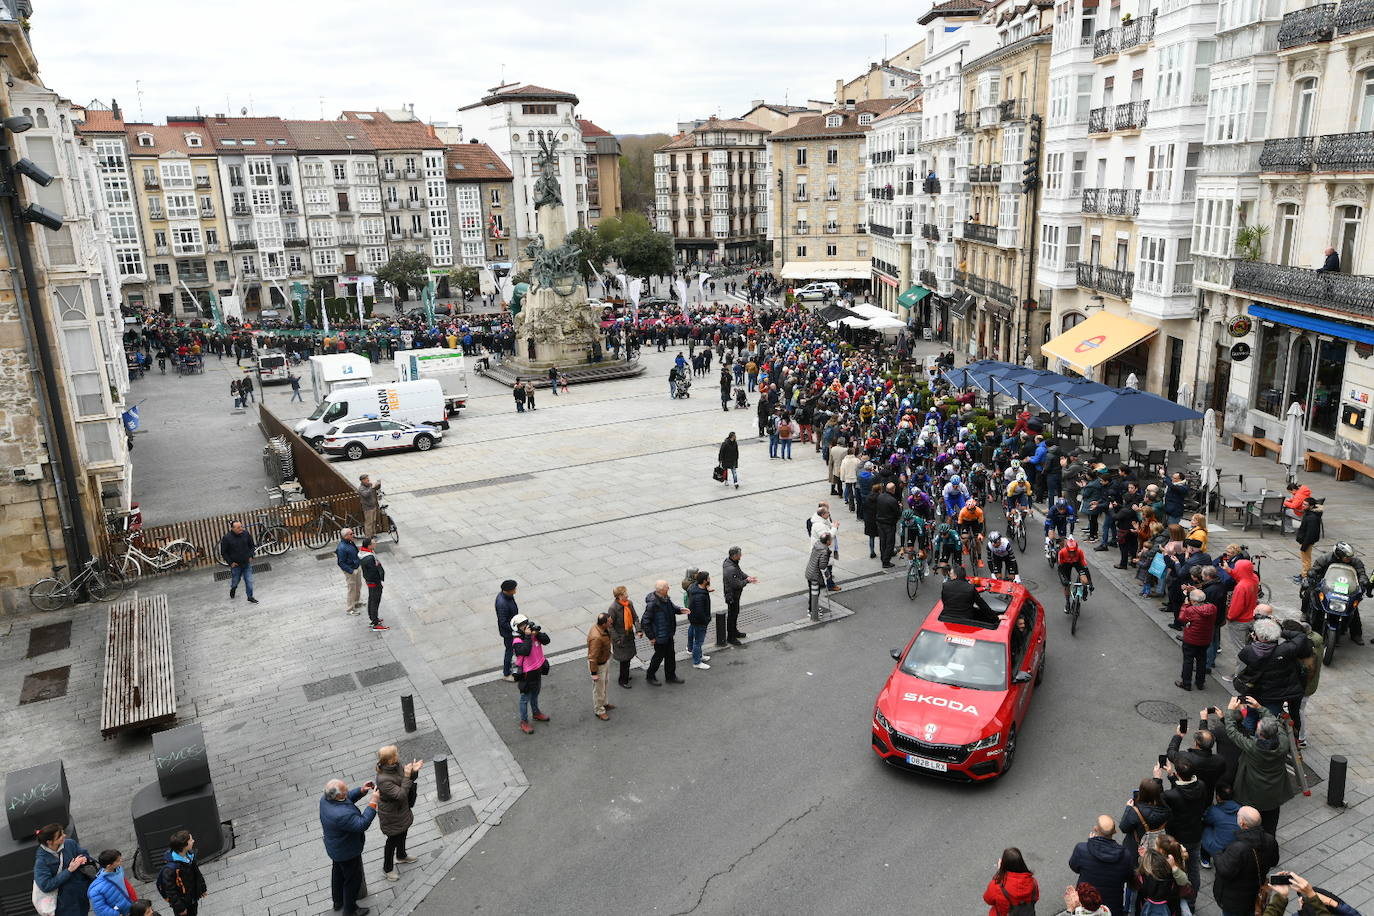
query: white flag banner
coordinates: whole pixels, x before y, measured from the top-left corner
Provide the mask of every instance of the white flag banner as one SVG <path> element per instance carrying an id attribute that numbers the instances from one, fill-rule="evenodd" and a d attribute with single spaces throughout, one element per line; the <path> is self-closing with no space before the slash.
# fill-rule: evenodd
<path id="1" fill-rule="evenodd" d="M 509 303 L 513 297 L 513 282 L 509 275 L 501 279 L 499 285 L 499 292 L 502 303 Z"/>
<path id="2" fill-rule="evenodd" d="M 484 267 L 479 270 L 479 291 L 483 296 L 491 295 L 497 292 L 497 285 L 495 275 L 489 268 Z"/>
<path id="3" fill-rule="evenodd" d="M 697 289 L 702 301 L 705 301 L 706 295 L 706 285 L 709 279 L 710 275 L 704 271 L 698 274 L 696 282 Z"/>
<path id="4" fill-rule="evenodd" d="M 688 301 L 688 289 L 686 281 L 682 279 L 675 280 L 675 287 L 678 293 L 680 307 L 684 316 L 690 316 L 690 311 Z"/>
<path id="5" fill-rule="evenodd" d="M 639 301 L 645 280 L 640 278 L 635 278 L 627 282 L 628 289 L 627 291 L 632 303 L 632 320 L 637 327 Z M 624 278 L 622 274 L 622 282 L 624 282 Z"/>

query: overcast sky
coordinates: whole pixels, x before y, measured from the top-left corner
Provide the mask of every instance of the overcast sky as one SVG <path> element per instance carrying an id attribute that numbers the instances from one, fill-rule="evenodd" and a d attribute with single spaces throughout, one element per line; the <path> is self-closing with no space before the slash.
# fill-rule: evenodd
<path id="1" fill-rule="evenodd" d="M 396 108 L 411 102 L 424 120 L 459 122 L 458 108 L 477 100 L 504 78 L 573 92 L 582 100 L 578 112 L 613 133 L 671 132 L 677 120 L 713 115 L 738 116 L 758 97 L 777 102 L 833 97 L 835 78 L 855 76 L 883 54 L 885 32 L 891 54 L 918 40 L 918 4 L 871 4 L 851 20 L 845 7 L 830 0 L 667 2 L 663 0 L 553 0 L 377 3 L 358 0 L 245 0 L 216 4 L 169 0 L 140 0 L 132 4 L 70 0 L 35 3 L 31 34 L 45 84 L 78 104 L 117 98 L 127 119 L 164 120 L 167 114 L 239 112 L 297 118 L 334 118 L 343 109 Z"/>

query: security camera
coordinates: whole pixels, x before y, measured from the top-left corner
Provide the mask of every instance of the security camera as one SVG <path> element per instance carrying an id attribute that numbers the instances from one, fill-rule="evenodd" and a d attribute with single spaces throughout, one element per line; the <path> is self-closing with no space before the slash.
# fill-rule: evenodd
<path id="1" fill-rule="evenodd" d="M 33 119 L 26 115 L 16 115 L 5 119 L 0 124 L 7 130 L 14 133 L 22 133 L 31 129 L 34 125 Z"/>
<path id="2" fill-rule="evenodd" d="M 53 182 L 54 177 L 32 161 L 26 158 L 21 158 L 14 166 L 15 171 L 42 186 L 46 187 Z"/>
<path id="3" fill-rule="evenodd" d="M 37 204 L 29 204 L 21 214 L 25 221 L 37 223 L 52 231 L 57 231 L 63 227 L 63 217 Z"/>

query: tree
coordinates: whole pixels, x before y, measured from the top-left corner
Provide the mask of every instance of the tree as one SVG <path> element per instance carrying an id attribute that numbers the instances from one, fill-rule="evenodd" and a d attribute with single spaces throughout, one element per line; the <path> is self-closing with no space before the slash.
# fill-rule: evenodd
<path id="1" fill-rule="evenodd" d="M 449 278 L 450 292 L 456 290 L 461 292 L 464 298 L 469 299 L 476 295 L 480 287 L 480 277 L 478 269 L 472 266 L 464 266 L 453 269 Z"/>
<path id="2" fill-rule="evenodd" d="M 580 249 L 579 272 L 584 282 L 589 282 L 594 276 L 593 267 L 600 271 L 608 257 L 605 244 L 598 229 L 577 229 L 567 235 L 566 242 Z"/>
<path id="3" fill-rule="evenodd" d="M 643 277 L 670 273 L 673 265 L 673 243 L 670 236 L 654 231 L 643 213 L 627 212 L 622 217 L 605 219 L 598 226 L 597 233 L 605 247 L 607 255 L 619 261 L 629 275 Z"/>
<path id="4" fill-rule="evenodd" d="M 419 289 L 424 287 L 428 280 L 427 270 L 430 265 L 429 256 L 423 252 L 411 251 L 400 251 L 395 254 L 376 273 L 377 278 L 395 287 L 401 301 L 407 301 L 409 288 Z"/>
<path id="5" fill-rule="evenodd" d="M 625 213 L 648 213 L 655 200 L 653 151 L 665 144 L 672 138 L 662 133 L 646 135 L 629 135 L 617 137 L 621 144 L 620 171 L 622 205 Z"/>

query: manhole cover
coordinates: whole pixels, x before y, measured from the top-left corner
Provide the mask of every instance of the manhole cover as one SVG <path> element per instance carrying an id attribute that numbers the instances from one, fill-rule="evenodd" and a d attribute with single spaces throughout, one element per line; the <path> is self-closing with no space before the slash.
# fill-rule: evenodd
<path id="1" fill-rule="evenodd" d="M 30 638 L 26 658 L 33 658 L 40 655 L 65 649 L 69 647 L 71 642 L 72 621 L 64 621 L 57 623 L 33 628 L 30 632 Z"/>
<path id="2" fill-rule="evenodd" d="M 20 705 L 66 696 L 70 670 L 70 666 L 61 667 L 26 675 L 21 690 Z"/>
<path id="3" fill-rule="evenodd" d="M 442 834 L 449 835 L 477 824 L 477 819 L 470 805 L 464 805 L 457 808 L 437 814 L 434 819 Z"/>
<path id="4" fill-rule="evenodd" d="M 1135 706 L 1137 713 L 1147 720 L 1160 724 L 1172 724 L 1176 726 L 1179 719 L 1188 718 L 1189 714 L 1180 706 L 1172 702 L 1159 700 L 1146 700 L 1138 702 Z"/>
<path id="5" fill-rule="evenodd" d="M 255 576 L 264 572 L 270 572 L 272 567 L 270 562 L 255 562 L 252 566 L 252 571 Z M 214 575 L 215 581 L 224 581 L 231 579 L 231 571 L 228 569 L 220 569 Z"/>

